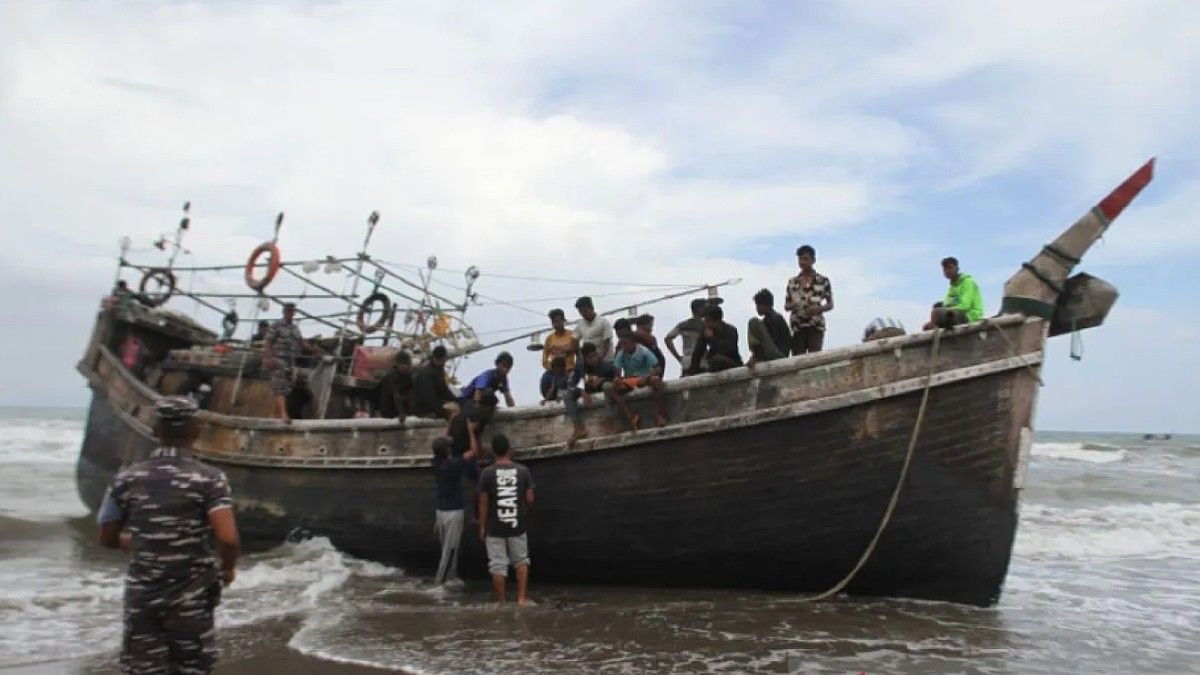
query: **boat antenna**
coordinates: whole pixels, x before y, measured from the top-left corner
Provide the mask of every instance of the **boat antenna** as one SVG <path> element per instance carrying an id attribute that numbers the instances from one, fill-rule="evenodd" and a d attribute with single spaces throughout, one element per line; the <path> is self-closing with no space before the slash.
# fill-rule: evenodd
<path id="1" fill-rule="evenodd" d="M 372 211 L 367 220 L 367 229 L 362 248 L 357 257 L 356 268 L 350 294 L 347 303 L 347 312 L 342 321 L 342 327 L 339 332 L 334 354 L 340 357 L 345 335 L 349 325 L 351 313 L 358 294 L 357 290 L 365 262 L 368 258 L 367 250 L 374 231 L 380 219 L 379 211 Z"/>

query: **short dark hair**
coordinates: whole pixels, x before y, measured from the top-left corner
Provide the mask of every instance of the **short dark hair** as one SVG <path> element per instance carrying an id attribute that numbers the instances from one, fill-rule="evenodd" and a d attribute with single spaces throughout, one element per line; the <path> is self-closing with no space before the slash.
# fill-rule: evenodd
<path id="1" fill-rule="evenodd" d="M 431 358 L 446 358 L 448 355 L 447 348 L 443 345 L 438 345 L 433 348 L 431 354 Z"/>
<path id="2" fill-rule="evenodd" d="M 118 280 L 116 284 L 116 288 L 124 289 L 128 288 L 128 283 L 124 280 Z"/>
<path id="3" fill-rule="evenodd" d="M 566 358 L 560 355 L 552 358 L 550 363 L 551 369 L 560 369 L 558 368 L 566 369 Z"/>
<path id="4" fill-rule="evenodd" d="M 959 267 L 959 262 L 956 257 L 950 256 L 942 259 L 941 264 L 944 267 L 948 265 L 952 265 L 956 267 Z"/>
<path id="5" fill-rule="evenodd" d="M 297 306 L 295 302 L 287 302 L 282 305 L 283 310 L 295 310 Z"/>
<path id="6" fill-rule="evenodd" d="M 594 309 L 594 306 L 592 298 L 588 296 L 580 296 L 576 301 L 574 305 L 576 309 L 581 309 L 585 307 Z"/>
<path id="7" fill-rule="evenodd" d="M 753 301 L 757 304 L 767 305 L 768 307 L 773 306 L 774 296 L 768 289 L 763 288 L 753 296 Z"/>
<path id="8" fill-rule="evenodd" d="M 615 321 L 613 325 L 614 331 L 619 337 L 621 333 L 630 331 L 631 321 L 627 318 L 620 318 Z"/>
<path id="9" fill-rule="evenodd" d="M 595 344 L 591 342 L 584 342 L 580 348 L 581 355 L 586 356 L 597 351 L 597 348 Z"/>
<path id="10" fill-rule="evenodd" d="M 395 365 L 411 365 L 412 360 L 410 355 L 407 351 L 401 350 L 396 353 L 395 358 Z"/>
<path id="11" fill-rule="evenodd" d="M 506 351 L 502 351 L 497 356 L 494 362 L 496 366 L 505 365 L 512 368 L 514 360 L 511 354 Z"/>
<path id="12" fill-rule="evenodd" d="M 652 324 L 654 321 L 653 315 L 647 314 L 642 314 L 633 319 L 633 324 L 637 326 L 643 326 Z"/>
<path id="13" fill-rule="evenodd" d="M 707 318 L 713 318 L 719 321 L 723 319 L 723 311 L 718 305 L 710 305 L 705 309 L 704 316 Z"/>
<path id="14" fill-rule="evenodd" d="M 498 404 L 498 400 L 494 392 L 489 389 L 483 391 L 480 395 L 479 405 L 485 407 L 496 407 Z"/>
<path id="15" fill-rule="evenodd" d="M 807 254 L 811 256 L 815 259 L 816 255 L 815 249 L 810 245 L 802 245 L 796 249 L 796 256 Z"/>
<path id="16" fill-rule="evenodd" d="M 703 298 L 695 298 L 690 303 L 690 309 L 693 315 L 702 313 L 703 309 L 708 303 L 707 299 Z"/>
<path id="17" fill-rule="evenodd" d="M 432 452 L 435 457 L 445 456 L 452 446 L 451 438 L 444 436 L 439 436 L 432 442 Z"/>
<path id="18" fill-rule="evenodd" d="M 511 445 L 509 439 L 503 434 L 497 434 L 492 437 L 491 443 L 494 454 L 499 457 L 504 457 L 508 455 L 511 449 Z"/>
<path id="19" fill-rule="evenodd" d="M 565 311 L 559 308 L 554 308 L 556 309 L 551 309 L 548 313 L 548 317 L 552 320 L 556 318 L 561 318 L 565 320 Z"/>

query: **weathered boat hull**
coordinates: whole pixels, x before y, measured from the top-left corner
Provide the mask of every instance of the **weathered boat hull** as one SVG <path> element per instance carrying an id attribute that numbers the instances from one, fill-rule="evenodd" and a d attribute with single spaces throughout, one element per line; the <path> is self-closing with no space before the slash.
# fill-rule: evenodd
<path id="1" fill-rule="evenodd" d="M 781 402 L 780 394 L 819 368 L 796 360 L 751 377 L 742 373 L 702 382 L 688 394 L 693 406 L 711 394 L 727 402 L 729 415 L 672 428 L 598 439 L 593 446 L 567 452 L 561 445 L 541 445 L 518 457 L 533 470 L 538 492 L 530 543 L 536 577 L 549 581 L 642 585 L 738 587 L 813 592 L 827 589 L 850 570 L 874 534 L 898 478 L 921 396 L 921 380 L 890 378 L 867 392 L 825 377 L 824 398 Z M 1040 357 L 1042 321 L 1009 326 L 1021 354 L 1007 356 L 1002 340 L 978 340 L 975 332 L 946 336 L 946 364 L 930 393 L 929 407 L 900 503 L 870 560 L 846 590 L 854 594 L 924 598 L 987 605 L 999 598 L 1015 532 L 1023 447 L 1027 452 L 1036 383 L 1029 371 Z M 433 532 L 433 484 L 426 456 L 416 454 L 436 425 L 402 430 L 379 419 L 348 428 L 285 430 L 247 420 L 214 420 L 206 433 L 205 459 L 221 467 L 231 479 L 244 538 L 253 546 L 272 546 L 297 527 L 328 538 L 345 552 L 422 572 L 433 568 L 438 548 Z M 94 508 L 113 472 L 152 450 L 136 384 L 112 376 L 98 380 L 78 471 L 81 496 Z M 892 369 L 917 368 L 929 345 L 909 337 L 900 340 L 916 365 L 885 348 L 827 365 L 856 372 L 849 380 L 864 381 L 887 359 Z M 483 551 L 475 533 L 464 534 L 463 574 L 483 575 Z M 528 415 L 500 416 L 494 426 L 515 437 L 530 434 Z M 287 455 L 249 454 L 255 443 L 271 447 L 284 434 L 290 436 Z M 377 444 L 388 443 L 409 453 L 378 446 L 397 456 L 365 457 Z M 757 400 L 737 403 L 735 390 L 754 388 Z M 539 414 L 538 434 L 559 418 Z M 297 458 L 317 443 L 325 457 Z M 764 395 L 774 377 L 777 393 Z M 604 410 L 588 412 L 594 424 Z M 223 442 L 229 453 L 211 451 Z"/>

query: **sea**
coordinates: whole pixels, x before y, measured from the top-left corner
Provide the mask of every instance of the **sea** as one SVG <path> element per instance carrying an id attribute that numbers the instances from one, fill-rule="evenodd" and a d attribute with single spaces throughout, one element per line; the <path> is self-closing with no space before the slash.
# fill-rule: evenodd
<path id="1" fill-rule="evenodd" d="M 707 590 L 665 590 L 538 585 L 534 566 L 531 608 L 495 607 L 482 583 L 447 592 L 399 569 L 345 556 L 323 539 L 312 539 L 247 556 L 217 613 L 222 656 L 218 673 L 357 673 L 389 668 L 413 673 L 770 672 L 888 673 L 1169 673 L 1200 671 L 1200 436 L 1176 436 L 1169 440 L 1143 440 L 1142 435 L 1047 431 L 1036 435 L 1013 559 L 1001 600 L 991 609 L 902 599 L 844 599 L 812 604 L 783 593 Z M 116 672 L 124 557 L 95 544 L 95 527 L 76 493 L 73 474 L 85 419 L 82 410 L 0 409 L 0 671 L 23 673 Z"/>

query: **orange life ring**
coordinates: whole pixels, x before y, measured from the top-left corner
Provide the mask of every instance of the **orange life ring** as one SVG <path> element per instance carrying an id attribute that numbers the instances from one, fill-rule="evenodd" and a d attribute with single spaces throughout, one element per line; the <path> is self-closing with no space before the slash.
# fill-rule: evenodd
<path id="1" fill-rule="evenodd" d="M 383 327 L 389 320 L 392 309 L 392 303 L 386 295 L 377 291 L 366 298 L 360 306 L 356 322 L 360 330 L 365 334 L 371 333 Z M 378 320 L 371 324 L 366 323 L 367 314 L 373 312 L 373 308 L 376 303 L 381 304 L 382 311 Z"/>
<path id="2" fill-rule="evenodd" d="M 281 262 L 279 248 L 272 242 L 264 242 L 253 250 L 245 267 L 244 274 L 245 281 L 248 287 L 255 291 L 261 291 L 272 282 L 279 270 Z M 260 257 L 265 253 L 269 253 L 266 275 L 261 280 L 255 277 L 254 270 Z"/>

